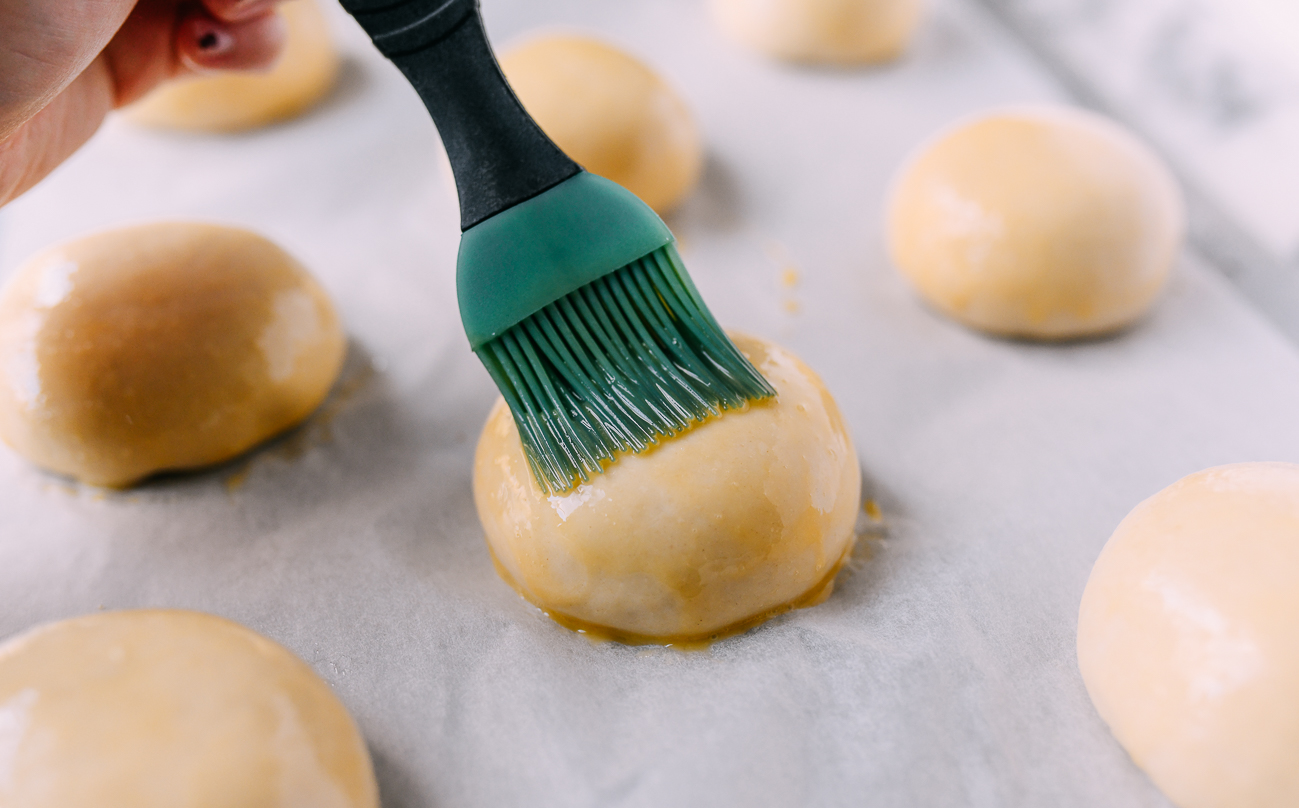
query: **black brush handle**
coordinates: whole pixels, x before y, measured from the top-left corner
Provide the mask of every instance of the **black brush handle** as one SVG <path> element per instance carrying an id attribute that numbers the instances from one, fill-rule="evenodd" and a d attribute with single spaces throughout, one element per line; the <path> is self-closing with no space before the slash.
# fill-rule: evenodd
<path id="1" fill-rule="evenodd" d="M 510 89 L 488 43 L 477 0 L 342 0 L 342 5 L 361 24 L 379 50 L 402 71 L 418 93 L 433 118 L 446 149 L 455 177 L 460 202 L 462 231 L 494 215 L 531 198 L 581 171 L 538 127 Z"/>

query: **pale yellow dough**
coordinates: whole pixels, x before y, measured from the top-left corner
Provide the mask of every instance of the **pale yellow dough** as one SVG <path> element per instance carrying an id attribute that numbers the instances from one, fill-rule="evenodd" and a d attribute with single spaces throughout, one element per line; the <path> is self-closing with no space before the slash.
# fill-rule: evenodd
<path id="1" fill-rule="evenodd" d="M 526 598 L 562 622 L 628 641 L 697 641 L 749 625 L 792 605 L 807 605 L 828 593 L 835 572 L 852 546 L 860 496 L 860 468 L 837 406 L 816 375 L 789 352 L 771 343 L 738 335 L 734 342 L 779 392 L 776 399 L 713 419 L 643 454 L 628 454 L 570 494 L 547 498 L 532 479 L 510 411 L 498 401 L 478 443 L 474 477 L 475 502 L 501 575 Z"/>
<path id="2" fill-rule="evenodd" d="M 1111 332 L 1131 323 L 1148 309 L 1166 281 L 1183 237 L 1183 202 L 1174 178 L 1155 154 L 1119 126 L 1095 114 L 1062 108 L 1043 107 L 994 112 L 960 124 L 925 146 L 902 171 L 894 187 L 888 217 L 888 238 L 894 262 L 929 304 L 967 325 L 996 334 L 1043 339 L 1064 339 Z"/>
<path id="3" fill-rule="evenodd" d="M 310 109 L 333 88 L 338 71 L 339 60 L 331 39 L 327 21 L 316 0 L 289 0 L 278 7 L 288 28 L 285 48 L 275 65 L 268 71 L 225 72 L 179 78 L 164 84 L 127 109 L 128 118 L 143 125 L 174 129 L 219 132 L 233 132 L 252 129 L 295 117 Z"/>
<path id="4" fill-rule="evenodd" d="M 1081 602 L 1078 630 L 1078 659 L 1084 682 L 1099 713 L 1138 764 L 1180 808 L 1292 808 L 1299 805 L 1299 464 L 1260 462 L 1217 467 L 1188 476 L 1137 506 L 1120 524 L 1097 560 Z"/>
<path id="5" fill-rule="evenodd" d="M 48 250 L 22 266 L 0 294 L 0 438 L 39 466 L 95 484 L 122 487 L 160 470 L 195 468 L 229 459 L 305 418 L 319 405 L 339 372 L 346 340 L 327 294 L 292 257 L 264 238 L 246 231 L 206 224 L 158 223 L 98 233 Z"/>
<path id="6" fill-rule="evenodd" d="M 633 57 L 601 41 L 578 35 L 547 35 L 534 38 L 506 52 L 500 59 L 501 66 L 520 101 L 549 137 L 574 160 L 590 171 L 624 186 L 661 214 L 671 209 L 694 188 L 703 167 L 703 145 L 692 114 L 681 97 L 652 70 Z"/>
<path id="7" fill-rule="evenodd" d="M 711 0 L 713 15 L 724 32 L 742 44 L 773 57 L 798 62 L 848 65 L 886 61 L 898 57 L 907 47 L 921 14 L 922 0 Z"/>
<path id="8" fill-rule="evenodd" d="M 195 612 L 148 610 L 102 613 L 58 622 L 34 629 L 0 646 L 0 805 L 29 808 L 378 808 L 377 788 L 365 743 L 342 703 L 305 663 L 277 644 L 231 621 Z"/>

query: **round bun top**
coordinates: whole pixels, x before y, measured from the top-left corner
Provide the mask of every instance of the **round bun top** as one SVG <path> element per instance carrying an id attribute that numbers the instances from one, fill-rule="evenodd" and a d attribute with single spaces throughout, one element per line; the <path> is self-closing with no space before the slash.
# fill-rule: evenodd
<path id="1" fill-rule="evenodd" d="M 4 804 L 32 808 L 95 806 L 102 808 L 224 808 L 228 806 L 378 808 L 377 790 L 366 746 L 345 708 L 308 666 L 280 646 L 242 626 L 214 616 L 186 611 L 143 610 L 93 614 L 40 627 L 0 645 L 0 726 L 4 729 L 6 764 L 0 786 Z"/>
<path id="2" fill-rule="evenodd" d="M 1121 127 L 1100 116 L 1068 108 L 1030 107 L 990 112 L 957 124 L 924 145 L 900 171 L 890 198 L 888 229 L 890 249 L 896 265 L 931 305 L 969 326 L 999 334 L 1050 339 L 1072 338 L 1113 331 L 1133 321 L 1149 307 L 1166 280 L 1181 243 L 1184 214 L 1179 188 L 1159 158 Z"/>
<path id="3" fill-rule="evenodd" d="M 1180 808 L 1285 808 L 1299 803 L 1299 464 L 1260 462 L 1216 467 L 1190 475 L 1138 505 L 1120 524 L 1097 560 L 1082 599 L 1078 628 L 1078 657 L 1083 679 L 1098 711 L 1133 758 Z"/>

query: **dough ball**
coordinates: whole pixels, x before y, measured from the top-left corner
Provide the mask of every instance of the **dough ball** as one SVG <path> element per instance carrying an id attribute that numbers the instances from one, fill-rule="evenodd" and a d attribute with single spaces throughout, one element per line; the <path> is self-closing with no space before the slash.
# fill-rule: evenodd
<path id="1" fill-rule="evenodd" d="M 1084 682 L 1097 710 L 1138 765 L 1180 808 L 1291 808 L 1299 804 L 1299 464 L 1260 462 L 1217 467 L 1188 476 L 1137 506 L 1120 524 L 1099 557 L 1083 595 L 1078 624 L 1078 659 Z"/>
<path id="2" fill-rule="evenodd" d="M 628 454 L 568 495 L 545 497 L 531 476 L 510 411 L 502 400 L 491 413 L 476 450 L 474 498 L 499 572 L 521 594 L 562 623 L 631 642 L 700 640 L 745 628 L 792 606 L 810 605 L 828 595 L 836 571 L 852 547 L 860 494 L 860 471 L 849 435 L 833 399 L 813 372 L 783 348 L 757 339 L 736 335 L 736 344 L 777 389 L 778 398 L 725 414 L 641 454 Z"/>
<path id="3" fill-rule="evenodd" d="M 797 62 L 847 65 L 878 62 L 894 59 L 904 51 L 919 20 L 921 9 L 921 0 L 711 0 L 713 14 L 723 32 L 746 46 L 776 58 Z"/>
<path id="4" fill-rule="evenodd" d="M 323 290 L 292 257 L 266 239 L 246 231 L 206 224 L 158 223 L 98 233 L 51 249 L 23 265 L 0 294 L 0 437 L 37 465 L 97 485 L 124 487 L 157 471 L 194 468 L 227 460 L 307 417 L 322 402 L 341 366 L 346 343 L 333 307 Z"/>
<path id="5" fill-rule="evenodd" d="M 0 645 L 0 750 L 4 750 L 0 803 L 17 808 L 202 808 L 296 806 L 319 808 L 378 808 L 377 788 L 366 746 L 342 703 L 308 666 L 280 646 L 242 626 L 214 616 L 184 611 L 145 610 L 93 614 L 40 627 Z"/>
<path id="6" fill-rule="evenodd" d="M 316 0 L 290 0 L 277 7 L 287 26 L 286 45 L 281 57 L 269 71 L 226 72 L 185 76 L 164 84 L 127 109 L 129 119 L 147 126 L 185 130 L 216 132 L 236 132 L 264 126 L 298 116 L 312 107 L 333 88 L 338 71 L 338 57 L 331 40 L 327 21 Z"/>
<path id="7" fill-rule="evenodd" d="M 519 100 L 551 139 L 574 160 L 592 172 L 624 186 L 661 214 L 672 208 L 692 190 L 702 171 L 703 149 L 699 132 L 691 113 L 679 95 L 657 75 L 634 57 L 600 41 L 578 35 L 552 35 L 537 37 L 508 51 L 499 62 Z"/>
<path id="8" fill-rule="evenodd" d="M 1147 310 L 1166 281 L 1183 237 L 1183 205 L 1176 182 L 1156 155 L 1121 128 L 1100 116 L 1073 110 L 1046 107 L 995 112 L 955 126 L 924 147 L 902 171 L 892 193 L 887 227 L 893 261 L 930 304 L 968 326 L 1002 335 L 1048 339 L 1065 339 L 1111 332 L 1129 324 Z"/>

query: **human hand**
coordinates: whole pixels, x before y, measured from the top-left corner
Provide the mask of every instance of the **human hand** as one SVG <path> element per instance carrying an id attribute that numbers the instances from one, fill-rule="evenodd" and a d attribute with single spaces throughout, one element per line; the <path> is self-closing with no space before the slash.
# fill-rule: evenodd
<path id="1" fill-rule="evenodd" d="M 26 191 L 80 147 L 95 132 L 109 111 L 135 100 L 163 81 L 189 71 L 268 68 L 279 54 L 286 33 L 281 19 L 273 13 L 276 0 L 0 0 L 0 206 Z"/>

